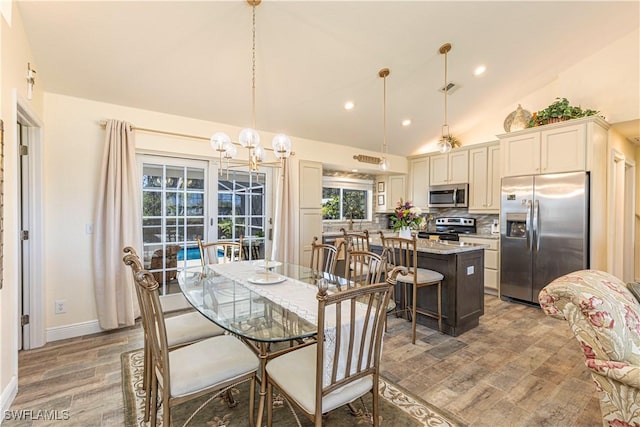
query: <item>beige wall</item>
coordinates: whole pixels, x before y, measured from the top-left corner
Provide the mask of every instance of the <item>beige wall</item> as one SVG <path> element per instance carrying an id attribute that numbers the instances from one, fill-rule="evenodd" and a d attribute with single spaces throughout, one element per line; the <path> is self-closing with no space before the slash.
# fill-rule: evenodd
<path id="1" fill-rule="evenodd" d="M 558 75 L 556 79 L 529 93 L 520 94 L 508 93 L 498 93 L 494 94 L 505 100 L 505 110 L 497 111 L 490 121 L 486 117 L 468 118 L 470 122 L 478 118 L 476 123 L 459 123 L 456 127 L 473 130 L 459 136 L 465 145 L 494 140 L 496 135 L 504 133 L 503 124 L 504 118 L 517 108 L 518 104 L 532 113 L 544 108 L 553 103 L 556 97 L 565 97 L 574 105 L 599 110 L 611 124 L 640 118 L 640 83 L 638 79 L 640 72 L 640 28 L 619 39 L 600 51 L 584 59 Z M 626 94 L 622 102 L 614 102 L 608 94 L 613 92 Z"/>
<path id="2" fill-rule="evenodd" d="M 635 240 L 636 244 L 635 253 L 635 281 L 640 282 L 640 145 L 636 145 L 635 152 L 636 174 L 636 206 L 635 229 Z"/>
<path id="3" fill-rule="evenodd" d="M 37 69 L 23 28 L 20 14 L 15 4 L 13 5 L 11 25 L 0 17 L 0 80 L 0 117 L 4 122 L 5 129 L 4 138 L 4 232 L 3 240 L 4 248 L 4 286 L 0 293 L 0 391 L 1 395 L 0 410 L 4 410 L 10 402 L 11 394 L 15 391 L 17 375 L 17 336 L 18 330 L 17 313 L 18 285 L 18 259 L 16 255 L 19 249 L 18 230 L 18 203 L 17 180 L 18 160 L 16 138 L 16 129 L 17 115 L 16 102 L 20 102 L 38 118 L 42 119 L 42 84 L 38 78 L 32 101 L 26 101 L 26 81 L 27 63 L 31 62 L 33 68 Z"/>

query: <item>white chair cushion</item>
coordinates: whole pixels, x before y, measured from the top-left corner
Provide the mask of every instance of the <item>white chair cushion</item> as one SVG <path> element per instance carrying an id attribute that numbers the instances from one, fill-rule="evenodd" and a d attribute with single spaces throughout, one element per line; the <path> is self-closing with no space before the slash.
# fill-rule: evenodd
<path id="1" fill-rule="evenodd" d="M 204 340 L 172 351 L 169 354 L 171 389 L 171 396 L 176 397 L 193 393 L 217 384 L 240 377 L 258 369 L 259 361 L 256 355 L 244 344 L 236 338 L 229 335 L 223 335 Z"/>
<path id="2" fill-rule="evenodd" d="M 164 313 L 168 313 L 176 311 L 180 311 L 190 309 L 194 309 L 185 298 L 184 294 L 180 293 L 174 293 L 172 294 L 163 295 L 159 297 L 161 308 Z"/>
<path id="3" fill-rule="evenodd" d="M 417 268 L 417 283 L 433 283 L 437 282 L 442 281 L 444 277 L 441 273 L 427 269 Z M 413 272 L 406 275 L 399 274 L 395 279 L 399 282 L 413 283 L 414 279 L 413 276 Z"/>
<path id="4" fill-rule="evenodd" d="M 168 346 L 173 347 L 177 345 L 185 344 L 201 340 L 207 338 L 222 335 L 225 331 L 216 325 L 197 311 L 165 318 Z"/>
<path id="5" fill-rule="evenodd" d="M 317 348 L 315 344 L 303 348 L 299 350 L 295 350 L 273 359 L 267 363 L 266 368 L 268 375 L 292 398 L 306 411 L 311 414 L 315 413 L 315 384 Z M 373 376 L 369 375 L 333 391 L 323 399 L 322 413 L 325 413 L 350 402 L 370 391 L 373 385 Z"/>

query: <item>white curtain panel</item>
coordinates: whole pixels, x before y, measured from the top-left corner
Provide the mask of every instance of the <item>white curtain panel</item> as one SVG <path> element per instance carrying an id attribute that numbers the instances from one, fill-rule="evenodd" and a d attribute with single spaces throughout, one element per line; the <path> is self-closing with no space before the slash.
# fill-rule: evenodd
<path id="1" fill-rule="evenodd" d="M 295 263 L 295 246 L 294 211 L 293 206 L 291 178 L 289 163 L 290 159 L 286 159 L 280 172 L 276 186 L 276 200 L 274 230 L 273 236 L 271 259 L 291 263 Z"/>
<path id="2" fill-rule="evenodd" d="M 140 223 L 141 213 L 139 189 L 140 182 L 136 165 L 134 136 L 131 124 L 122 121 L 107 120 L 105 144 L 94 222 L 93 261 L 94 282 L 99 323 L 104 330 L 133 325 L 140 312 L 133 281 L 130 271 L 123 263 L 123 247 L 128 246 L 142 248 L 142 240 Z"/>

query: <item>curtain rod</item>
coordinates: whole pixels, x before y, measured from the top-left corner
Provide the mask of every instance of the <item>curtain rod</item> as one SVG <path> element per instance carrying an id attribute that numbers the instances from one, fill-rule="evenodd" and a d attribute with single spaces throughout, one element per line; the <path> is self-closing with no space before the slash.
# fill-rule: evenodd
<path id="1" fill-rule="evenodd" d="M 174 132 L 155 129 L 138 127 L 134 125 L 131 125 L 133 131 L 134 130 L 149 133 L 159 134 L 184 138 L 200 140 L 206 141 L 210 141 L 210 138 L 201 136 Z M 100 120 L 99 124 L 102 128 L 106 128 L 107 120 Z M 274 151 L 272 148 L 264 147 L 263 148 L 268 151 Z M 236 142 L 231 142 L 235 145 L 242 146 L 242 145 Z M 291 152 L 291 156 L 295 155 L 295 152 Z"/>

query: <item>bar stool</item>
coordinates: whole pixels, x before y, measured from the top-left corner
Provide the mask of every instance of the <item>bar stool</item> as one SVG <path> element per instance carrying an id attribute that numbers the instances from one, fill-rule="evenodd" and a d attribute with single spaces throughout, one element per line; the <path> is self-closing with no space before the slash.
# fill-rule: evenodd
<path id="1" fill-rule="evenodd" d="M 398 266 L 403 266 L 407 268 L 409 274 L 403 275 L 401 274 L 396 277 L 396 281 L 403 284 L 403 302 L 404 309 L 411 316 L 412 326 L 412 343 L 415 344 L 416 334 L 416 321 L 418 313 L 437 319 L 439 332 L 443 333 L 442 324 L 442 281 L 444 277 L 441 273 L 431 270 L 418 267 L 417 257 L 417 236 L 414 235 L 412 239 L 408 239 L 397 237 L 387 237 L 381 232 L 381 240 L 383 248 L 387 249 L 387 262 L 388 270 Z M 427 286 L 437 286 L 437 314 L 417 307 L 417 293 L 419 289 Z M 408 286 L 412 286 L 411 301 L 411 311 L 408 310 L 409 305 L 407 300 Z"/>

